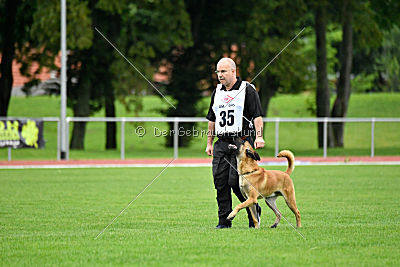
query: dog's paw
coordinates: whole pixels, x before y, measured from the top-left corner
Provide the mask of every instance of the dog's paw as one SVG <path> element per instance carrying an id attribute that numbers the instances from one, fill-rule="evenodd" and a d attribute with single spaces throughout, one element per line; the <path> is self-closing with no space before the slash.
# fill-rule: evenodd
<path id="1" fill-rule="evenodd" d="M 273 228 L 277 228 L 277 225 L 279 224 L 274 224 L 270 227 Z"/>
<path id="2" fill-rule="evenodd" d="M 228 217 L 227 216 L 227 220 L 228 220 L 232 221 L 235 217 L 235 215 L 231 213 L 230 213 Z"/>

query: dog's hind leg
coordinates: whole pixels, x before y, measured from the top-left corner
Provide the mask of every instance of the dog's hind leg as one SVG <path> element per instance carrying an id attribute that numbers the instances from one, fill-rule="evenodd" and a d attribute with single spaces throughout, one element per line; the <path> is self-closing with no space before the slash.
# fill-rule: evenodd
<path id="1" fill-rule="evenodd" d="M 282 193 L 283 193 L 283 196 L 288 206 L 292 211 L 294 214 L 296 218 L 296 223 L 298 228 L 301 227 L 301 220 L 300 213 L 298 209 L 296 204 L 294 188 L 292 186 L 292 188 L 284 190 Z"/>
<path id="2" fill-rule="evenodd" d="M 273 210 L 276 216 L 276 219 L 274 223 L 271 227 L 272 228 L 276 228 L 279 223 L 281 219 L 281 214 L 279 210 L 276 205 L 276 199 L 279 197 L 277 196 L 274 197 L 266 198 L 265 201 L 268 206 Z"/>
<path id="3" fill-rule="evenodd" d="M 257 214 L 257 207 L 256 209 L 257 205 L 256 204 L 252 204 L 254 205 L 249 206 L 250 211 L 252 216 L 252 218 L 255 228 L 259 228 L 259 221 L 257 219 L 258 215 Z"/>

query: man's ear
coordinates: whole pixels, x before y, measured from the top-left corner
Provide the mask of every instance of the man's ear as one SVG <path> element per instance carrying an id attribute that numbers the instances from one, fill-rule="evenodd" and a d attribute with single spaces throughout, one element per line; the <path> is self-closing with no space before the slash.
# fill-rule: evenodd
<path id="1" fill-rule="evenodd" d="M 261 160 L 260 159 L 260 157 L 258 153 L 256 152 L 251 151 L 250 149 L 246 149 L 246 155 L 251 158 L 257 161 Z"/>

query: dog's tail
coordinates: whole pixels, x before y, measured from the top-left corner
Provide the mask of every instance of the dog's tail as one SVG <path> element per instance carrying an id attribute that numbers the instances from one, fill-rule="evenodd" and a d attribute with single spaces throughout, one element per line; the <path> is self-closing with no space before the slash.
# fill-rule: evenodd
<path id="1" fill-rule="evenodd" d="M 288 167 L 286 171 L 286 173 L 290 175 L 293 172 L 294 168 L 294 164 L 295 160 L 294 156 L 292 152 L 288 150 L 283 150 L 282 152 L 281 150 L 277 156 L 278 157 L 285 157 L 288 161 Z"/>

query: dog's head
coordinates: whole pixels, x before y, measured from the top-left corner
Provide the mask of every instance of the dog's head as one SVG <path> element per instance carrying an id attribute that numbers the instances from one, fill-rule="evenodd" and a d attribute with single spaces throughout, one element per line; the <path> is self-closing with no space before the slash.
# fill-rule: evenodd
<path id="1" fill-rule="evenodd" d="M 243 141 L 243 140 L 239 138 L 235 138 L 234 143 L 235 144 L 230 144 L 228 145 L 228 149 L 232 151 L 236 155 L 239 160 L 243 160 L 246 158 L 250 158 L 256 161 L 260 161 L 260 157 L 258 153 L 254 151 L 254 150 L 248 141 Z"/>

